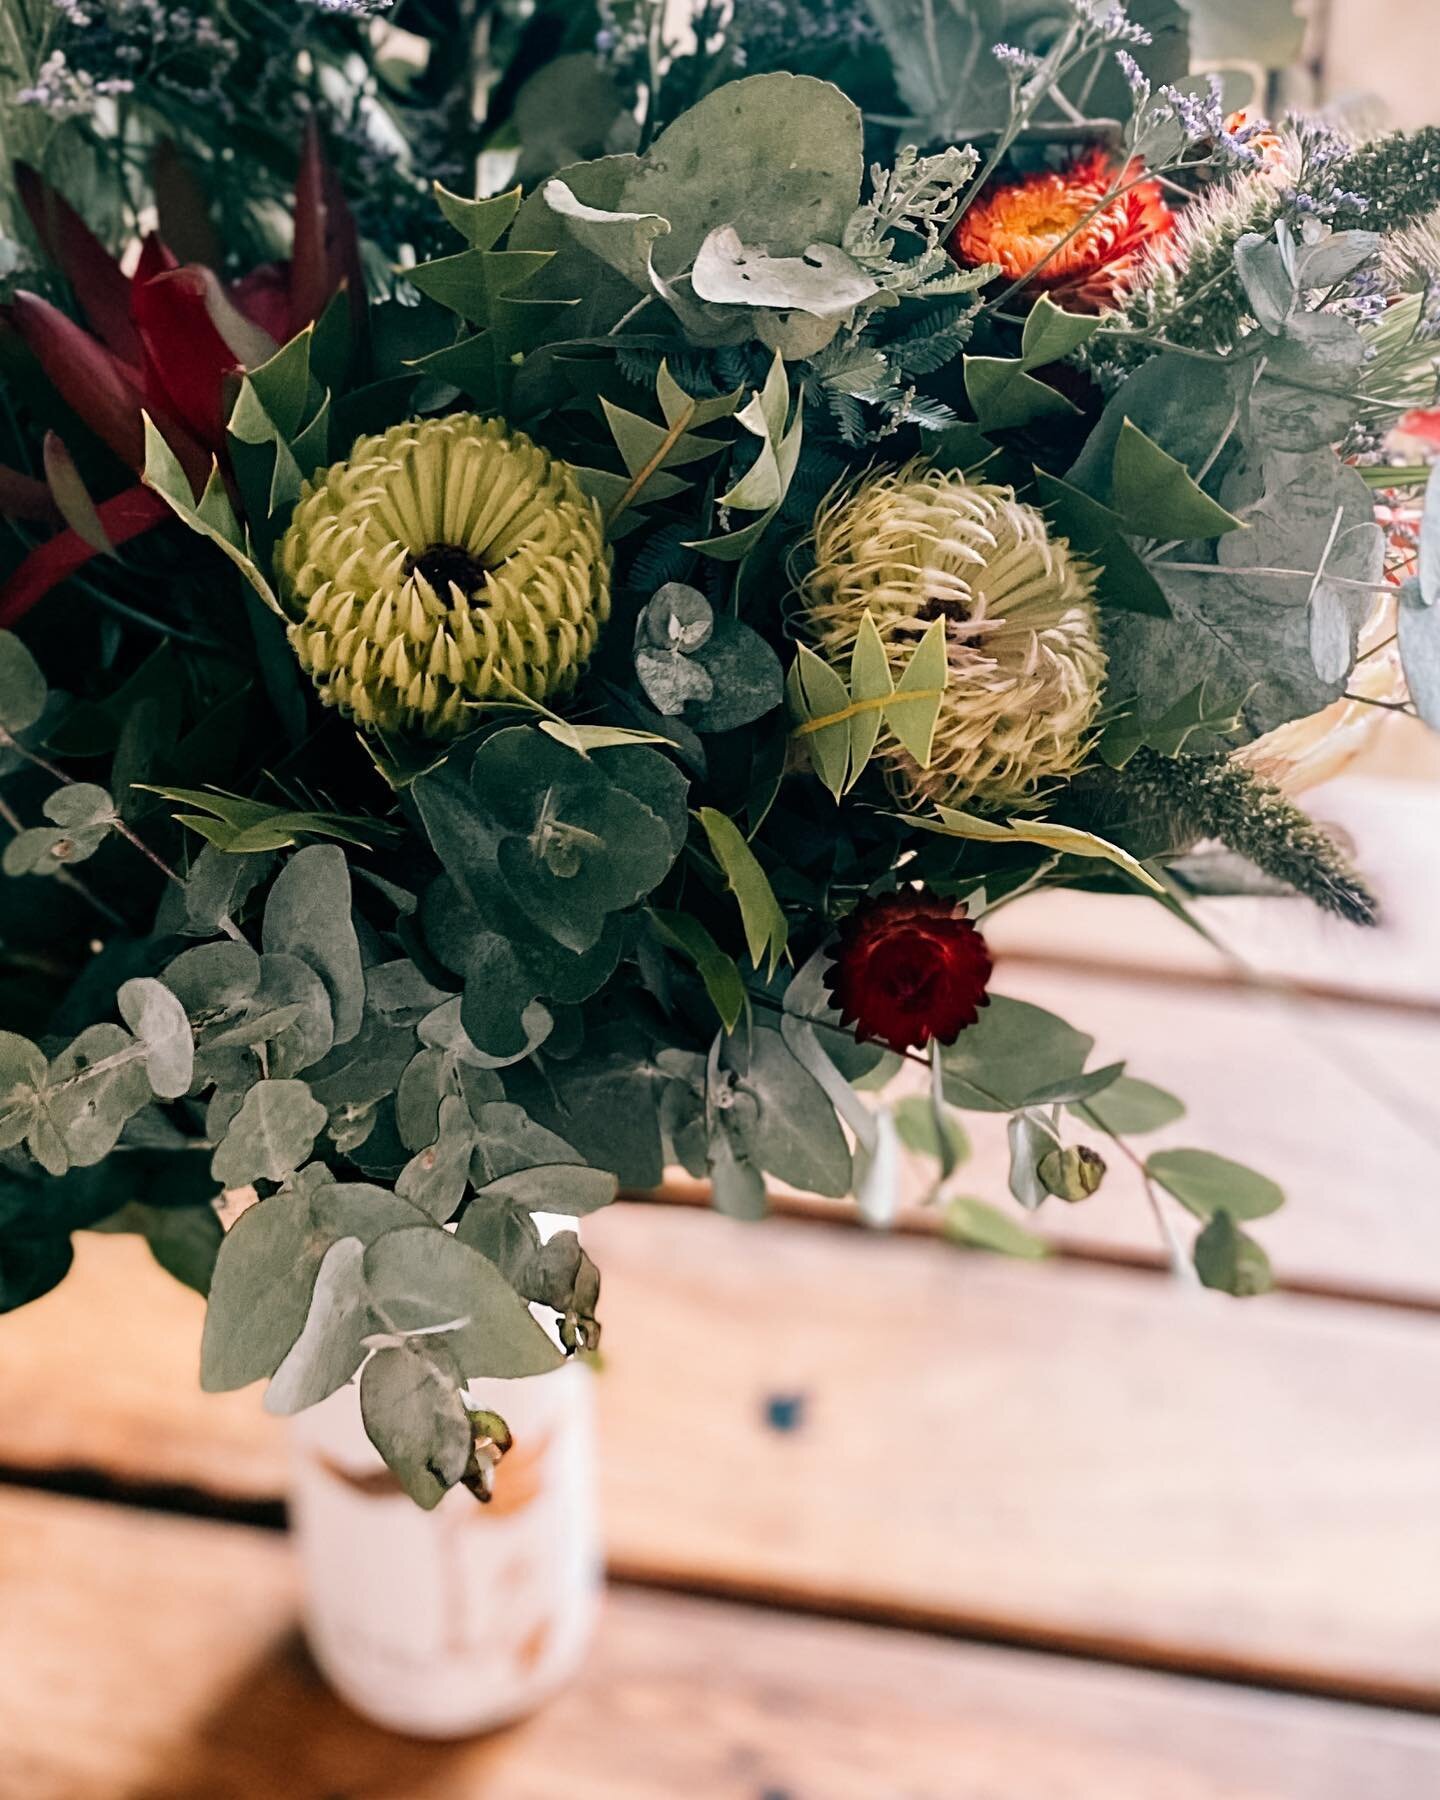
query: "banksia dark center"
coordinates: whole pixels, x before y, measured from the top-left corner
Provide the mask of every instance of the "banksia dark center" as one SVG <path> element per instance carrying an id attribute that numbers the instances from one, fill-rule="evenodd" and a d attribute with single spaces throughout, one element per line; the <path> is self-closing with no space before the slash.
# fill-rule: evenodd
<path id="1" fill-rule="evenodd" d="M 287 600 L 297 617 L 289 638 L 325 703 L 337 706 L 364 725 L 449 736 L 465 728 L 475 704 L 526 697 L 539 701 L 572 688 L 610 611 L 609 566 L 599 511 L 567 465 L 500 421 L 462 414 L 395 426 L 380 436 L 361 438 L 347 459 L 332 466 L 304 491 L 278 554 Z"/>

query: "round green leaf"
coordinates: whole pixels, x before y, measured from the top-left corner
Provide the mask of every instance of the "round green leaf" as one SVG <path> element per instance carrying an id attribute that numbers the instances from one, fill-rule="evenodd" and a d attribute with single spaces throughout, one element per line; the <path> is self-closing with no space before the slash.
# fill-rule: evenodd
<path id="1" fill-rule="evenodd" d="M 121 985 L 117 998 L 120 1013 L 145 1048 L 145 1072 L 156 1097 L 175 1100 L 187 1092 L 193 1076 L 194 1044 L 191 1027 L 183 1006 L 171 990 L 154 978 L 135 978 Z"/>
<path id="2" fill-rule="evenodd" d="M 1141 1135 L 1161 1128 L 1181 1118 L 1185 1111 L 1184 1103 L 1158 1086 L 1123 1074 L 1101 1092 L 1072 1105 L 1072 1111 L 1095 1126 L 1117 1136 Z"/>
<path id="3" fill-rule="evenodd" d="M 731 225 L 743 243 L 765 246 L 772 256 L 800 256 L 813 244 L 838 244 L 860 197 L 863 168 L 862 120 L 859 110 L 835 85 L 806 76 L 768 73 L 724 84 L 678 117 L 650 147 L 625 184 L 620 205 L 624 210 L 668 219 L 671 230 L 653 242 L 654 266 L 667 278 L 689 268 L 706 237 L 717 227 Z"/>
<path id="4" fill-rule="evenodd" d="M 1285 1194 L 1277 1183 L 1245 1166 L 1206 1150 L 1181 1148 L 1156 1152 L 1146 1161 L 1147 1174 L 1197 1217 L 1208 1220 L 1223 1211 L 1236 1220 L 1256 1219 L 1273 1213 L 1284 1204 Z"/>
<path id="5" fill-rule="evenodd" d="M 0 727 L 13 735 L 25 731 L 40 718 L 47 700 L 47 685 L 39 667 L 24 644 L 10 631 L 0 631 Z"/>

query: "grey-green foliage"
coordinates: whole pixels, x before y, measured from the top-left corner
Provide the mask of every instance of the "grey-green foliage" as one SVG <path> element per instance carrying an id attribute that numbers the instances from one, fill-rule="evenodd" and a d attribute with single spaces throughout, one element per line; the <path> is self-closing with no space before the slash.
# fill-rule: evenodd
<path id="1" fill-rule="evenodd" d="M 433 949 L 466 983 L 461 1019 L 472 1043 L 492 1057 L 517 1061 L 549 1033 L 555 1004 L 573 1003 L 591 995 L 615 969 L 622 933 L 619 916 L 659 884 L 682 849 L 688 827 L 685 780 L 668 760 L 648 749 L 622 746 L 583 756 L 530 727 L 514 727 L 490 736 L 468 762 L 456 757 L 414 783 L 423 829 L 448 873 L 426 898 L 426 926 Z"/>
<path id="2" fill-rule="evenodd" d="M 1080 106 L 1093 119 L 1125 117 L 1131 102 L 1103 27 L 1110 7 L 1081 8 L 1062 0 L 981 0 L 980 5 L 954 0 L 869 0 L 870 10 L 880 30 L 902 102 L 912 115 L 911 132 L 926 142 L 963 143 L 969 137 L 1006 128 L 1014 113 L 1014 91 L 1008 71 L 992 54 L 993 45 L 1005 43 L 1041 57 L 1068 44 L 1077 53 L 1063 72 L 1053 65 L 1064 98 L 1043 97 L 1037 117 L 1049 123 L 1076 118 Z M 1154 84 L 1181 79 L 1189 72 L 1188 11 L 1175 0 L 1131 0 L 1124 11 L 1146 34 L 1143 42 L 1128 45 Z"/>
<path id="3" fill-rule="evenodd" d="M 98 1023 L 88 1027 L 51 1059 L 34 1044 L 19 1035 L 0 1031 L 0 1150 L 23 1144 L 38 1164 L 54 1177 L 101 1162 L 116 1145 L 127 1122 L 149 1102 L 152 1093 L 146 1074 L 146 1045 L 116 1024 Z"/>
<path id="4" fill-rule="evenodd" d="M 1068 478 L 1094 500 L 1112 504 L 1118 451 L 1125 429 L 1139 429 L 1245 527 L 1212 539 L 1154 546 L 1144 558 L 1171 611 L 1168 618 L 1112 609 L 1105 614 L 1109 702 L 1119 712 L 1143 700 L 1147 717 L 1161 716 L 1201 690 L 1236 706 L 1240 742 L 1319 710 L 1341 695 L 1355 655 L 1359 632 L 1383 573 L 1384 544 L 1366 483 L 1327 446 L 1301 435 L 1302 450 L 1276 444 L 1273 417 L 1257 412 L 1268 383 L 1248 350 L 1223 364 L 1201 364 L 1174 354 L 1159 356 L 1132 375 L 1112 400 Z"/>
<path id="5" fill-rule="evenodd" d="M 860 197 L 863 161 L 861 113 L 837 88 L 809 77 L 772 72 L 725 84 L 675 120 L 621 175 L 609 206 L 590 205 L 560 176 L 544 185 L 546 202 L 564 221 L 574 241 L 646 295 L 656 294 L 673 310 L 693 343 L 715 346 L 758 339 L 788 357 L 812 354 L 833 338 L 842 318 L 832 299 L 839 285 L 851 310 L 879 292 L 878 283 L 839 245 Z M 827 279 L 817 296 L 815 256 L 825 264 Z"/>
<path id="6" fill-rule="evenodd" d="M 757 632 L 732 616 L 717 617 L 706 598 L 692 586 L 670 582 L 661 587 L 642 611 L 635 627 L 635 663 L 637 676 L 650 701 L 663 716 L 682 716 L 699 732 L 727 731 L 748 723 L 778 706 L 783 698 L 783 675 L 776 652 Z"/>
<path id="7" fill-rule="evenodd" d="M 674 1079 L 664 1093 L 661 1121 L 678 1157 L 691 1173 L 710 1177 L 716 1207 L 739 1217 L 759 1217 L 765 1210 L 764 1173 L 811 1192 L 837 1196 L 850 1192 L 853 1173 L 850 1153 L 825 1089 L 794 1056 L 779 1032 L 756 1026 L 746 1040 L 717 1037 L 709 1057 L 670 1048 L 661 1052 L 658 1062 Z"/>
<path id="8" fill-rule="evenodd" d="M 541 1246 L 530 1216 L 537 1209 L 585 1212 L 614 1198 L 615 1177 L 581 1165 L 578 1151 L 505 1094 L 491 1058 L 464 1031 L 460 998 L 434 986 L 408 957 L 365 962 L 344 855 L 325 844 L 296 852 L 282 868 L 257 912 L 262 950 L 255 949 L 231 918 L 267 866 L 236 857 L 244 877 L 232 885 L 202 856 L 191 879 L 198 891 L 170 902 L 177 920 L 210 920 L 227 934 L 180 950 L 158 976 L 132 976 L 115 996 L 124 1023 L 95 1022 L 49 1054 L 21 1035 L 0 1031 L 0 1151 L 24 1149 L 51 1179 L 94 1169 L 96 1194 L 74 1209 L 75 1222 L 143 1233 L 166 1268 L 210 1293 L 203 1359 L 206 1386 L 229 1387 L 274 1375 L 268 1404 L 281 1411 L 311 1404 L 351 1378 L 372 1349 L 379 1371 L 366 1377 L 366 1423 L 408 1490 L 429 1505 L 441 1491 L 422 1449 L 465 1417 L 460 1387 L 470 1376 L 528 1374 L 553 1366 L 560 1354 L 529 1313 L 530 1301 L 554 1309 L 567 1350 L 597 1343 L 598 1276 L 573 1239 Z M 534 733 L 556 756 L 555 773 L 578 774 L 577 805 L 621 842 L 637 819 L 655 835 L 657 868 L 667 868 L 684 834 L 684 811 L 662 765 L 628 763 L 629 786 L 599 780 L 586 758 Z M 170 1207 L 134 1196 L 100 1168 L 124 1137 L 129 1153 L 182 1152 L 202 1191 Z M 532 1243 L 527 1261 L 507 1270 L 441 1228 L 471 1201 L 485 1215 L 501 1210 Z M 22 1298 L 63 1274 L 65 1235 L 52 1231 L 48 1262 L 24 1264 L 22 1238 L 9 1234 L 0 1296 Z M 324 1158 L 368 1158 L 373 1138 L 392 1143 L 394 1191 L 368 1182 L 336 1181 Z M 205 1195 L 222 1187 L 259 1192 L 224 1241 Z M 634 898 L 633 877 L 610 852 L 594 876 L 602 908 Z M 439 1461 L 444 1480 L 458 1479 L 469 1461 L 456 1453 Z M 591 914 L 581 905 L 571 916 L 580 931 Z M 593 854 L 582 826 L 582 861 Z"/>
<path id="9" fill-rule="evenodd" d="M 1256 318 L 1253 282 L 1247 283 L 1245 244 L 1268 240 L 1292 210 L 1292 189 L 1265 171 L 1234 178 L 1230 185 L 1192 207 L 1181 225 L 1184 257 L 1152 260 L 1092 346 L 1096 362 L 1112 373 L 1141 364 L 1153 353 L 1153 339 L 1208 351 L 1223 351 L 1236 344 Z M 1359 146 L 1333 173 L 1344 191 L 1365 197 L 1363 209 L 1343 198 L 1331 217 L 1336 235 L 1396 233 L 1417 222 L 1440 205 L 1440 128 L 1429 126 L 1413 132 L 1389 134 Z M 1299 146 L 1292 141 L 1291 156 L 1299 156 Z"/>
<path id="10" fill-rule="evenodd" d="M 55 790 L 41 806 L 49 825 L 19 830 L 6 845 L 0 867 L 6 876 L 33 875 L 53 875 L 92 856 L 106 839 L 117 816 L 114 803 L 107 789 L 91 783 L 70 783 Z"/>
<path id="11" fill-rule="evenodd" d="M 12 736 L 25 732 L 39 720 L 46 704 L 47 685 L 38 664 L 22 641 L 9 631 L 0 630 L 0 730 Z"/>

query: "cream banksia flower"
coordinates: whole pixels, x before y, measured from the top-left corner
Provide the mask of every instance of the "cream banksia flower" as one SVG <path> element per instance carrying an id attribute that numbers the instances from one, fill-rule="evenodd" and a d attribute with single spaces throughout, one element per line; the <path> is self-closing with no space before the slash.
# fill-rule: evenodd
<path id="1" fill-rule="evenodd" d="M 500 421 L 461 414 L 400 425 L 357 442 L 350 455 L 307 484 L 278 551 L 293 647 L 324 700 L 366 725 L 446 736 L 463 729 L 474 703 L 515 699 L 515 690 L 537 701 L 572 688 L 610 611 L 609 568 L 600 512 L 567 465 Z"/>
<path id="2" fill-rule="evenodd" d="M 1086 755 L 1105 670 L 1093 593 L 1096 572 L 1050 532 L 1040 511 L 1016 500 L 1013 490 L 934 469 L 920 459 L 839 490 L 822 503 L 813 531 L 814 567 L 802 586 L 805 611 L 818 649 L 835 666 L 846 669 L 863 616 L 870 613 L 897 678 L 933 620 L 944 619 L 949 673 L 928 767 L 922 768 L 893 740 L 881 750 L 908 796 L 958 806 L 974 800 L 997 808 L 1033 802 L 1045 784 L 1072 774 Z"/>

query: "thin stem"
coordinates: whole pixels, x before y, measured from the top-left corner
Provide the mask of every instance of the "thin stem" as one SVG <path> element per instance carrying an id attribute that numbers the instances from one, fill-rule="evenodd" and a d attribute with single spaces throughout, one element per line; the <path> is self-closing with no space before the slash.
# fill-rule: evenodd
<path id="1" fill-rule="evenodd" d="M 981 308 L 982 312 L 1002 305 L 1019 291 L 1031 283 L 1066 247 L 1085 227 L 1134 189 L 1164 174 L 1164 169 L 1160 171 L 1149 171 L 1111 187 L 1103 197 L 1093 206 L 1028 270 L 1009 284 L 994 301 Z"/>
<path id="2" fill-rule="evenodd" d="M 653 294 L 642 294 L 639 299 L 634 303 L 608 331 L 607 336 L 613 337 L 621 334 L 626 326 L 648 306 L 655 297 Z"/>
<path id="3" fill-rule="evenodd" d="M 123 928 L 126 922 L 121 914 L 98 896 L 82 879 L 66 868 L 56 869 L 54 877 L 61 885 L 76 893 L 86 901 L 112 925 Z M 6 800 L 0 797 L 0 819 L 18 835 L 25 828 L 19 816 Z"/>
<path id="4" fill-rule="evenodd" d="M 1189 1286 L 1199 1281 L 1190 1258 L 1166 1212 L 1144 1161 L 1124 1138 L 1092 1115 L 1087 1114 L 1139 1173 L 1175 1276 Z M 906 1050 L 895 1053 L 927 1070 L 934 1091 L 943 1099 L 943 1088 L 940 1083 L 938 1058 Z M 1001 1112 L 1008 1114 L 1017 1110 L 1004 1099 L 967 1074 L 964 1083 Z M 782 1002 L 752 989 L 746 990 L 753 1003 L 784 1016 L 788 1010 Z M 790 1013 L 797 1021 L 826 1029 L 836 1029 L 831 1021 L 811 1015 Z"/>
<path id="5" fill-rule="evenodd" d="M 970 187 L 956 215 L 956 223 L 964 215 L 1041 103 L 1080 57 L 1071 58 L 1070 53 L 1080 33 L 1079 24 L 1071 23 L 1064 38 L 1050 53 L 1046 61 L 1051 63 L 1051 71 L 1043 83 L 1039 80 L 1040 70 L 1021 90 L 1009 121 L 1001 132 Z"/>
<path id="6" fill-rule="evenodd" d="M 223 643 L 172 625 L 131 605 L 81 577 L 73 574 L 68 579 L 73 587 L 87 594 L 96 604 L 142 629 L 188 647 L 200 654 L 206 654 L 232 661 L 239 661 L 233 649 Z"/>
<path id="7" fill-rule="evenodd" d="M 1161 561 L 1153 565 L 1169 571 L 1191 573 L 1214 576 L 1231 576 L 1242 574 L 1247 578 L 1256 576 L 1277 579 L 1315 581 L 1317 571 L 1272 567 L 1258 567 L 1239 570 L 1219 565 L 1170 561 Z M 1333 575 L 1324 575 L 1324 579 L 1332 585 L 1372 592 L 1393 592 L 1393 584 L 1385 581 L 1372 582 Z"/>
<path id="8" fill-rule="evenodd" d="M 1356 658 L 1357 664 L 1381 653 L 1396 643 L 1398 638 L 1398 633 L 1393 633 L 1367 650 L 1361 652 Z"/>
<path id="9" fill-rule="evenodd" d="M 1419 717 L 1414 707 L 1407 703 L 1371 697 L 1347 691 L 1341 696 L 1347 701 L 1404 714 L 1411 717 Z"/>
<path id="10" fill-rule="evenodd" d="M 118 816 L 110 822 L 113 829 L 137 850 L 170 881 L 183 888 L 185 884 L 184 878 L 168 864 Z M 9 747 L 30 763 L 66 785 L 76 785 L 72 777 L 45 758 L 18 742 L 4 727 L 0 727 L 0 747 Z M 116 922 L 123 922 L 116 913 Z"/>

